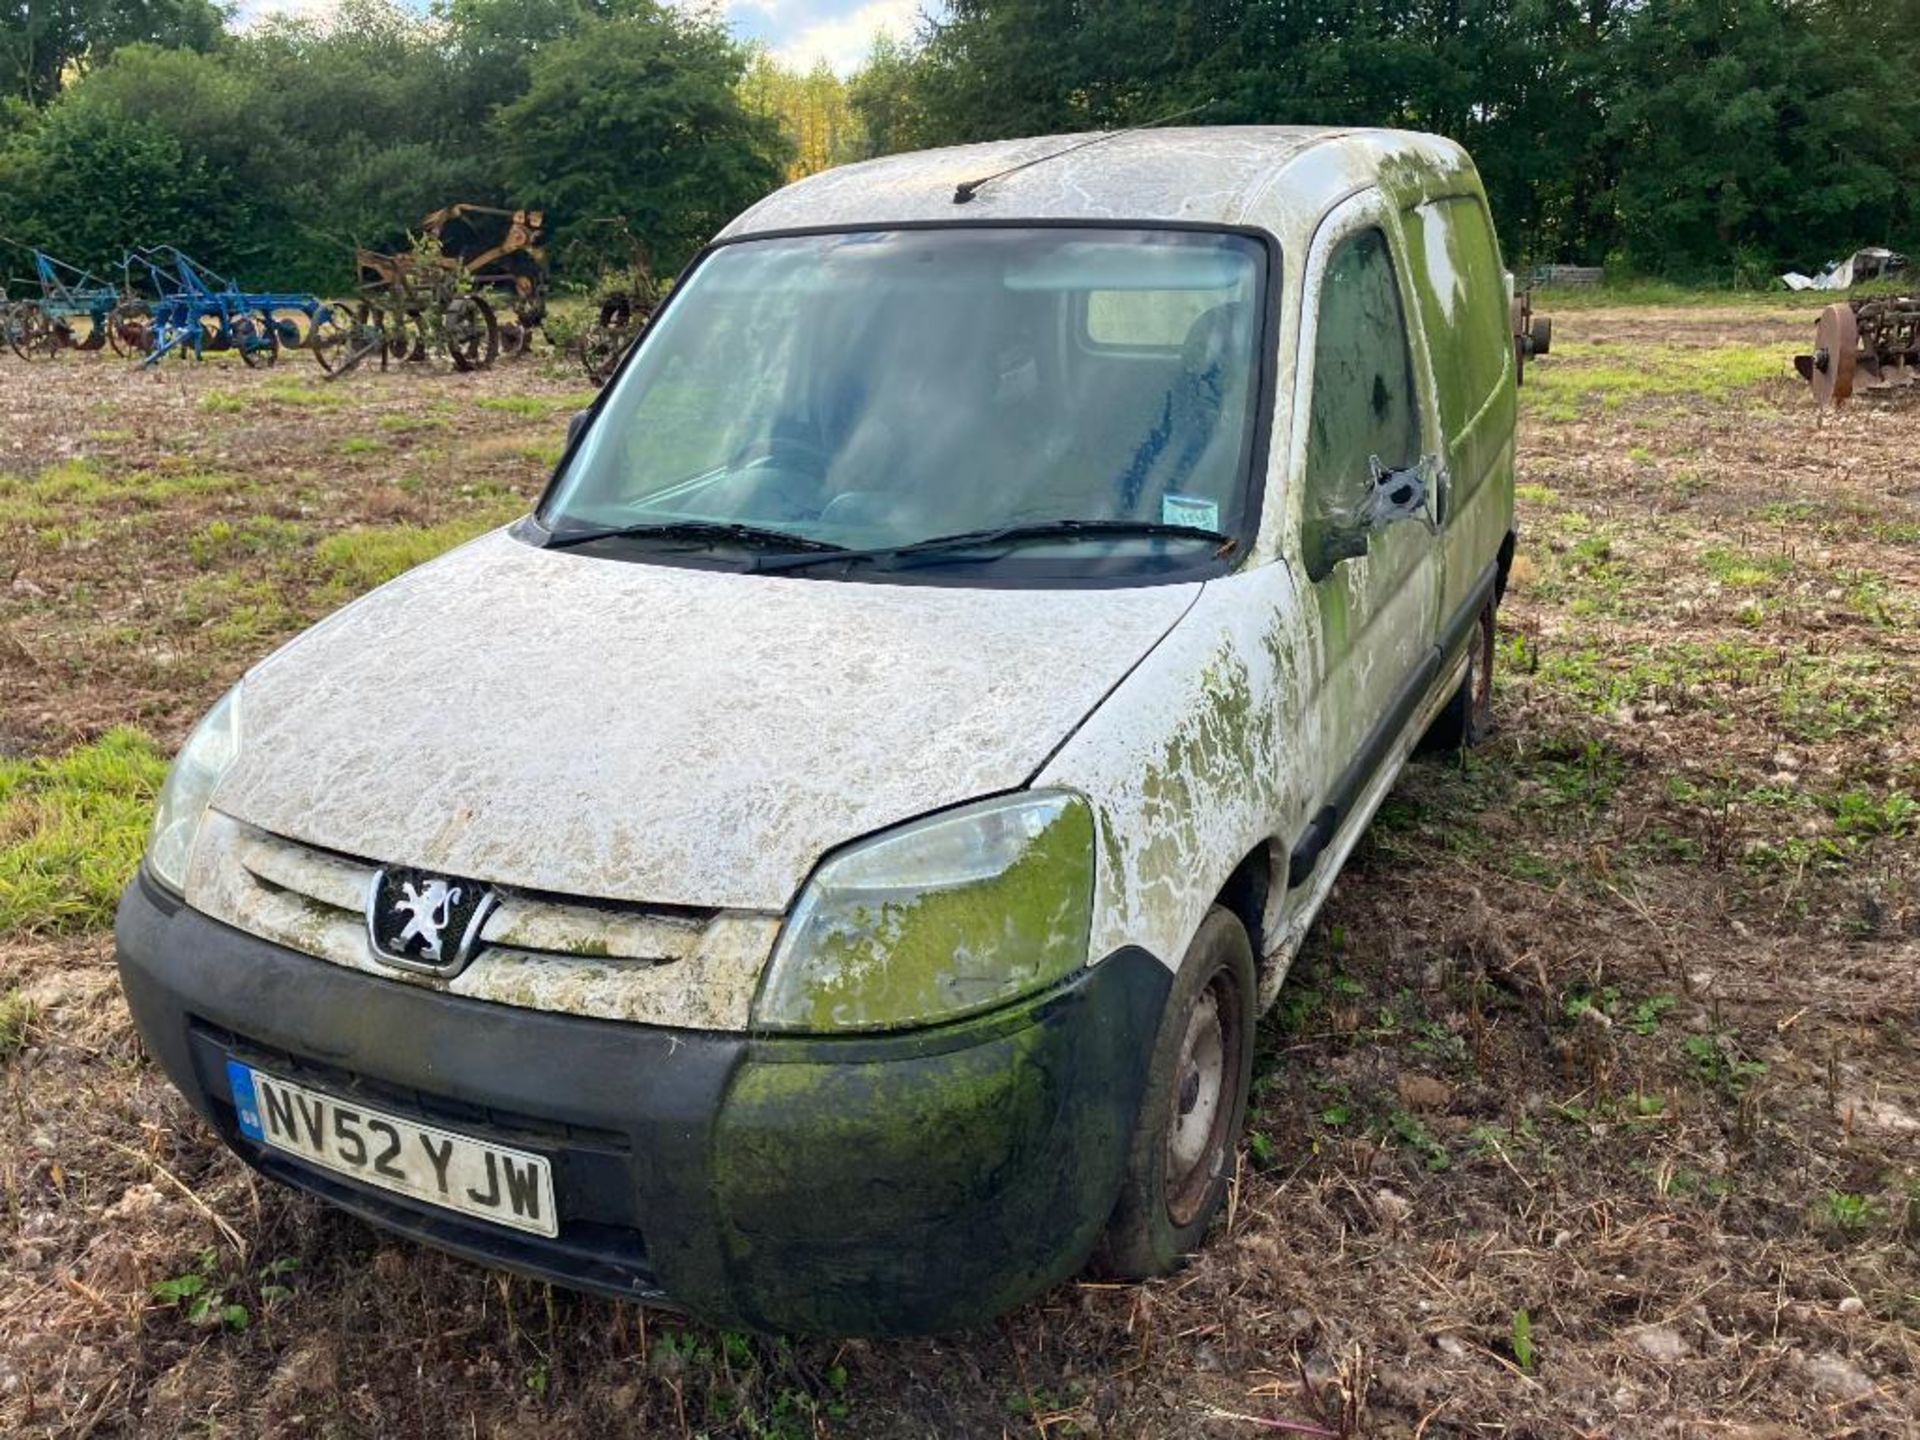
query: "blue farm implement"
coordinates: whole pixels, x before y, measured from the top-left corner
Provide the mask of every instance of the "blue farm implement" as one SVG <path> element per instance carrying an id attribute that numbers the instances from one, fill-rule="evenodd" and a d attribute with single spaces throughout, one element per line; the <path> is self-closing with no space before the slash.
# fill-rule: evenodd
<path id="1" fill-rule="evenodd" d="M 273 365 L 283 349 L 310 348 L 324 369 L 343 339 L 341 307 L 307 292 L 248 292 L 170 245 L 130 251 L 122 262 L 128 280 L 126 297 L 115 307 L 108 328 L 118 344 L 122 339 L 151 366 L 170 354 L 184 353 L 199 357 L 210 351 L 235 351 L 249 367 Z"/>
<path id="2" fill-rule="evenodd" d="M 7 344 L 23 359 L 49 358 L 65 347 L 88 351 L 100 349 L 109 339 L 108 317 L 121 297 L 116 287 L 92 274 L 61 261 L 39 249 L 9 240 L 4 242 L 31 258 L 34 273 L 13 283 L 34 293 L 5 302 L 0 324 Z"/>

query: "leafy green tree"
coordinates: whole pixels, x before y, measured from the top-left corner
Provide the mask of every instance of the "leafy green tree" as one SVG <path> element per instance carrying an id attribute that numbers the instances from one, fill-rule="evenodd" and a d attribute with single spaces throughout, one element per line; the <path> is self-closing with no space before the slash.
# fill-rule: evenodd
<path id="1" fill-rule="evenodd" d="M 527 93 L 498 112 L 494 124 L 504 181 L 520 203 L 542 205 L 574 226 L 597 216 L 621 215 L 652 245 L 656 260 L 670 272 L 745 205 L 779 184 L 787 148 L 774 118 L 749 113 L 735 90 L 744 73 L 744 52 L 714 21 L 652 6 L 617 19 L 595 20 L 535 53 Z"/>
<path id="2" fill-rule="evenodd" d="M 1648 0 L 1626 26 L 1612 57 L 1617 72 L 1606 137 L 1618 150 L 1619 175 L 1613 198 L 1623 256 L 1639 270 L 1762 280 L 1790 257 L 1809 263 L 1887 238 L 1910 226 L 1916 107 L 1911 81 L 1912 36 L 1901 33 L 1890 7 L 1789 4 L 1781 0 Z M 1871 44 L 1877 28 L 1885 47 Z"/>
<path id="3" fill-rule="evenodd" d="M 113 274 L 125 249 L 163 237 L 196 254 L 220 250 L 227 221 L 207 205 L 219 192 L 202 164 L 187 155 L 176 137 L 160 126 L 131 118 L 111 105 L 63 104 L 53 108 L 25 139 L 0 155 L 0 218 L 8 234 L 43 247 L 70 263 Z"/>
<path id="4" fill-rule="evenodd" d="M 150 41 L 170 48 L 211 49 L 221 40 L 224 10 L 209 0 L 12 0 L 0 5 L 0 91 L 40 105 L 54 97 L 71 71 L 104 62 L 121 46 Z"/>
<path id="5" fill-rule="evenodd" d="M 859 70 L 847 83 L 848 101 L 860 131 L 856 143 L 860 159 L 915 148 L 928 126 L 916 80 L 918 70 L 917 51 L 884 32 L 877 36 Z"/>

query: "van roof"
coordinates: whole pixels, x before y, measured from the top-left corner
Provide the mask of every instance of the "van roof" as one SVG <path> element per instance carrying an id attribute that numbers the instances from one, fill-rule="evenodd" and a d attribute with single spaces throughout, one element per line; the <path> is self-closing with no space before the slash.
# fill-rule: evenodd
<path id="1" fill-rule="evenodd" d="M 1278 231 L 1277 216 L 1317 217 L 1378 175 L 1382 164 L 1397 157 L 1424 168 L 1451 171 L 1469 168 L 1463 150 L 1441 137 L 1386 129 L 1271 126 L 1222 126 L 1053 135 L 900 154 L 830 170 L 784 187 L 747 210 L 721 233 L 726 237 L 795 229 L 913 222 L 1021 220 L 1131 220 L 1248 225 Z M 954 203 L 956 186 L 1056 154 L 1060 157 L 993 181 L 966 204 Z M 1059 153 L 1094 139 L 1101 142 L 1069 154 Z"/>

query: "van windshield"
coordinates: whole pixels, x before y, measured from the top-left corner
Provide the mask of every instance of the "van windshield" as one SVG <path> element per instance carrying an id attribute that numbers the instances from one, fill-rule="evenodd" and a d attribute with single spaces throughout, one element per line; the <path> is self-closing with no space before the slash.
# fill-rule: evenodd
<path id="1" fill-rule="evenodd" d="M 559 542 L 617 529 L 631 532 L 604 545 L 681 553 L 703 531 L 719 549 L 750 535 L 761 559 L 790 535 L 796 551 L 844 547 L 872 554 L 931 540 L 1068 521 L 1094 523 L 996 545 L 959 546 L 942 565 L 1152 574 L 1194 566 L 1229 550 L 1246 522 L 1267 256 L 1260 242 L 1232 233 L 1157 230 L 957 227 L 766 238 L 722 245 L 695 268 L 619 376 L 538 517 Z M 895 566 L 823 564 L 806 573 L 872 579 Z"/>

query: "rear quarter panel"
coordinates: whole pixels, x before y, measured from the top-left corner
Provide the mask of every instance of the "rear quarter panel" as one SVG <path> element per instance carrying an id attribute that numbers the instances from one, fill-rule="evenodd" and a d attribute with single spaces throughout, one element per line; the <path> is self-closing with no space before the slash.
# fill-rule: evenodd
<path id="1" fill-rule="evenodd" d="M 1505 274 L 1481 182 L 1462 151 L 1455 165 L 1415 168 L 1391 163 L 1384 167 L 1387 188 L 1402 208 L 1404 237 L 1417 304 L 1409 320 L 1427 364 L 1443 431 L 1448 478 L 1443 503 L 1440 616 L 1443 626 L 1467 600 L 1513 526 L 1514 435 L 1517 412 L 1515 365 L 1509 327 Z"/>

